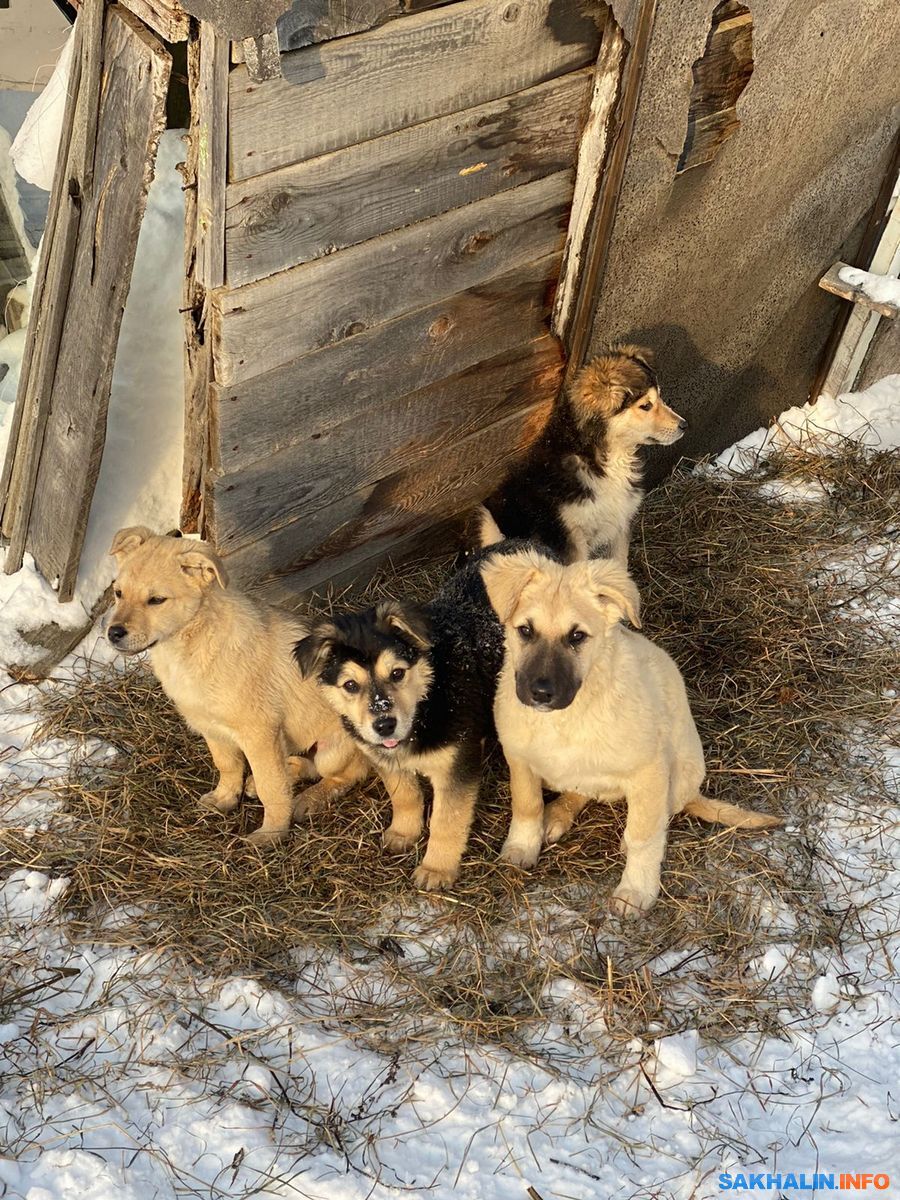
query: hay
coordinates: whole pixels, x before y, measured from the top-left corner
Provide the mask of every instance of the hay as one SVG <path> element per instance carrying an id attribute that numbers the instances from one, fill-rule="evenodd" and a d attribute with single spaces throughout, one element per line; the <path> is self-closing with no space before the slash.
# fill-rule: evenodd
<path id="1" fill-rule="evenodd" d="M 259 974 L 270 983 L 310 981 L 328 955 L 378 967 L 383 993 L 346 997 L 346 1010 L 377 1044 L 451 1029 L 468 1037 L 528 1047 L 556 979 L 585 990 L 601 1006 L 611 1038 L 623 1044 L 636 1033 L 698 1025 L 713 1037 L 752 1026 L 772 1028 L 801 976 L 786 981 L 777 997 L 748 976 L 747 966 L 788 919 L 800 951 L 835 941 L 848 914 L 835 915 L 810 868 L 817 808 L 828 790 L 847 779 L 847 732 L 882 735 L 891 714 L 884 692 L 895 683 L 896 645 L 871 636 L 857 606 L 896 586 L 896 565 L 886 560 L 864 580 L 832 568 L 853 542 L 884 539 L 898 511 L 900 472 L 896 456 L 866 454 L 847 446 L 827 458 L 798 452 L 761 464 L 753 476 L 726 481 L 707 472 L 679 471 L 647 499 L 634 540 L 633 567 L 644 598 L 645 631 L 671 652 L 685 673 L 708 760 L 710 794 L 787 816 L 790 832 L 751 838 L 677 819 L 672 828 L 660 902 L 646 920 L 624 923 L 608 916 L 604 903 L 620 872 L 621 810 L 590 804 L 564 843 L 545 852 L 536 870 L 526 875 L 496 862 L 508 818 L 508 789 L 500 761 L 492 760 L 460 883 L 450 896 L 423 898 L 409 884 L 415 856 L 385 857 L 379 835 L 388 822 L 387 802 L 374 780 L 299 830 L 287 845 L 262 853 L 235 838 L 260 820 L 258 805 L 247 801 L 232 819 L 201 812 L 194 799 L 209 787 L 213 772 L 204 747 L 184 726 L 146 669 L 133 663 L 120 673 L 84 664 L 76 683 L 43 690 L 43 735 L 109 743 L 119 752 L 112 760 L 87 754 L 64 783 L 64 812 L 46 833 L 8 829 L 0 835 L 2 863 L 70 877 L 69 902 L 74 931 L 115 941 L 176 949 L 204 968 Z M 360 593 L 322 598 L 323 606 L 400 594 L 427 597 L 450 567 L 384 572 Z M 823 486 L 825 503 L 786 502 L 767 493 L 767 479 Z M 861 764 L 853 779 L 875 805 L 886 801 L 883 778 Z"/>

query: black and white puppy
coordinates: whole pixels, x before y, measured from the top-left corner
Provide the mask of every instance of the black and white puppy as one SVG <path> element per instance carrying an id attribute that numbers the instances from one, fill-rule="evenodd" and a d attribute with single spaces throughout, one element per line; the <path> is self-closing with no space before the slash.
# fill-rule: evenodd
<path id="1" fill-rule="evenodd" d="M 556 400 L 545 429 L 480 512 L 480 546 L 485 547 L 506 538 L 530 539 L 549 547 L 565 563 L 596 557 L 613 557 L 626 566 L 631 525 L 643 497 L 640 445 L 671 444 L 681 437 L 688 423 L 662 402 L 650 351 L 630 345 L 616 345 L 584 367 Z"/>
<path id="2" fill-rule="evenodd" d="M 317 678 L 322 691 L 365 756 L 370 759 L 384 782 L 392 803 L 392 823 L 383 836 L 386 850 L 402 853 L 414 845 L 423 832 L 424 806 L 418 775 L 430 780 L 434 794 L 429 837 L 425 857 L 413 876 L 417 886 L 430 891 L 452 886 L 458 875 L 477 799 L 486 741 L 494 737 L 493 704 L 497 678 L 503 659 L 503 633 L 480 578 L 480 558 L 450 579 L 431 603 L 424 606 L 389 601 L 357 613 L 347 613 L 320 621 L 295 648 L 295 657 L 304 676 Z"/>

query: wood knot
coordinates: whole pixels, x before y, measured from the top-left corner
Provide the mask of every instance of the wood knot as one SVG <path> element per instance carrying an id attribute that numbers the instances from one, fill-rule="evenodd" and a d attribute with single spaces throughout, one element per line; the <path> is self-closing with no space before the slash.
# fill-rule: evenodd
<path id="1" fill-rule="evenodd" d="M 448 315 L 442 315 L 435 320 L 428 328 L 428 339 L 434 342 L 445 339 L 449 334 L 453 328 L 453 321 Z"/>
<path id="2" fill-rule="evenodd" d="M 518 3 L 510 3 L 503 9 L 502 18 L 506 23 L 514 23 L 518 18 L 520 14 L 520 7 Z"/>

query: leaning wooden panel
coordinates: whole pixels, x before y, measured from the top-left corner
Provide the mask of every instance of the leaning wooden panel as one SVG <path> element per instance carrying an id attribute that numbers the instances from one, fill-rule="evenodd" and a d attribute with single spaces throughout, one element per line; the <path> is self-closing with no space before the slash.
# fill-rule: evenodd
<path id="1" fill-rule="evenodd" d="M 410 17 L 364 33 L 282 56 L 283 78 L 254 83 L 243 66 L 230 75 L 230 178 L 239 180 L 485 102 L 585 66 L 595 59 L 599 44 L 598 24 L 582 14 L 581 0 L 464 0 L 448 7 Z"/>
<path id="2" fill-rule="evenodd" d="M 229 186 L 226 219 L 227 279 L 231 286 L 244 284 L 539 178 L 571 168 L 587 113 L 592 73 L 585 69 L 482 105 Z"/>
<path id="3" fill-rule="evenodd" d="M 398 315 L 438 301 L 520 265 L 562 249 L 573 186 L 573 172 L 565 171 L 486 199 L 235 290 L 222 291 L 213 300 L 213 349 L 216 378 L 226 386 L 279 366 L 310 351 L 336 343 L 370 329 Z"/>
<path id="4" fill-rule="evenodd" d="M 236 535 L 263 536 L 273 527 L 301 517 L 305 522 L 314 511 L 335 503 L 348 494 L 439 453 L 453 460 L 459 442 L 478 430 L 531 405 L 556 390 L 561 376 L 562 356 L 558 342 L 549 335 L 408 396 L 391 397 L 343 423 L 219 480 L 216 507 L 218 544 L 225 545 Z"/>
<path id="5" fill-rule="evenodd" d="M 368 407 L 390 396 L 406 395 L 545 334 L 559 265 L 558 255 L 552 255 L 433 305 L 402 316 L 375 329 L 295 361 L 275 371 L 228 388 L 215 384 L 210 389 L 212 444 L 220 453 L 212 468 L 220 474 L 279 449 L 320 436 L 329 428 L 363 414 Z M 220 492 L 215 474 L 210 475 L 213 501 Z"/>
<path id="6" fill-rule="evenodd" d="M 165 124 L 165 103 L 171 60 L 161 43 L 126 10 L 113 6 L 107 13 L 104 37 L 104 91 L 96 126 L 92 171 L 82 195 L 82 211 L 72 271 L 64 306 L 70 318 L 62 328 L 27 545 L 47 580 L 59 578 L 60 600 L 70 600 L 103 448 L 109 393 L 119 331 L 159 137 Z"/>
<path id="7" fill-rule="evenodd" d="M 294 0 L 291 8 L 280 17 L 276 26 L 279 48 L 283 53 L 377 27 L 389 21 L 451 2 L 451 0 Z M 233 43 L 232 62 L 244 62 L 242 42 Z"/>
<path id="8" fill-rule="evenodd" d="M 425 531 L 438 521 L 463 512 L 494 488 L 510 464 L 531 441 L 546 419 L 553 394 L 548 390 L 548 395 L 533 405 L 459 440 L 452 455 L 438 454 L 348 496 L 336 504 L 281 529 L 226 558 L 230 573 L 241 580 L 265 583 L 280 581 L 296 591 L 312 588 L 359 563 L 377 558 L 416 531 Z"/>

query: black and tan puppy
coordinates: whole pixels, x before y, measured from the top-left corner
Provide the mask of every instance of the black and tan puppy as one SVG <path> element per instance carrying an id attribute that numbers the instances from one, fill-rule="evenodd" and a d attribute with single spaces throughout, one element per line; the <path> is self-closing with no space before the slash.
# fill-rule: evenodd
<path id="1" fill-rule="evenodd" d="M 650 351 L 632 345 L 616 345 L 584 367 L 557 399 L 543 433 L 481 510 L 480 545 L 487 546 L 506 538 L 530 539 L 544 545 L 566 562 L 608 555 L 626 565 L 632 520 L 643 498 L 640 447 L 649 444 L 671 444 L 681 437 L 688 423 L 662 401 Z"/>
<path id="2" fill-rule="evenodd" d="M 418 775 L 431 781 L 434 795 L 428 843 L 424 858 L 414 875 L 416 885 L 429 891 L 451 886 L 459 873 L 477 798 L 486 739 L 493 736 L 493 699 L 503 655 L 503 633 L 486 595 L 476 562 L 453 577 L 429 605 L 387 602 L 359 613 L 344 614 L 320 622 L 296 645 L 295 656 L 305 678 L 316 677 L 324 695 L 342 719 L 344 727 L 381 775 L 392 803 L 392 821 L 383 838 L 387 851 L 407 851 L 422 835 L 425 809 Z"/>

